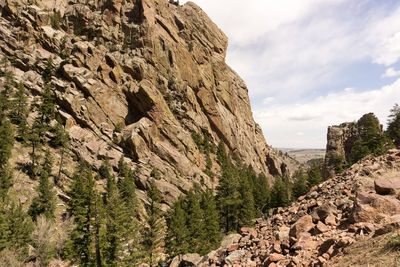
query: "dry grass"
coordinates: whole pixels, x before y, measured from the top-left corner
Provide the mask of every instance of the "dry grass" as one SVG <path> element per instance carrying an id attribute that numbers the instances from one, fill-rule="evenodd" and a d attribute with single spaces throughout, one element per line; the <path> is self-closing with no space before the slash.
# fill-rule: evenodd
<path id="1" fill-rule="evenodd" d="M 356 242 L 356 243 L 345 249 L 344 254 L 340 256 L 333 258 L 329 265 L 329 266 L 340 267 L 396 267 L 400 266 L 400 253 L 398 249 L 400 238 L 393 238 L 394 234 L 392 233 L 390 234 L 366 240 Z M 396 246 L 391 246 L 394 244 Z"/>

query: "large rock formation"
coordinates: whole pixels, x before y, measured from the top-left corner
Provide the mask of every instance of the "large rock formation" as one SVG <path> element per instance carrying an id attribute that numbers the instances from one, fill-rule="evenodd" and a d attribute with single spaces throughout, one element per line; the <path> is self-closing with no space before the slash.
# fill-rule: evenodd
<path id="1" fill-rule="evenodd" d="M 71 138 L 71 150 L 97 169 L 105 158 L 115 167 L 121 156 L 137 171 L 139 189 L 146 190 L 148 178 L 153 177 L 162 192 L 166 202 L 171 202 L 182 192 L 188 190 L 195 182 L 211 187 L 217 182 L 210 173 L 218 174 L 219 169 L 214 151 L 210 156 L 213 163 L 207 170 L 206 156 L 201 143 L 193 137 L 195 132 L 203 140 L 208 140 L 214 148 L 221 140 L 232 154 L 236 154 L 244 163 L 250 165 L 258 172 L 263 172 L 273 179 L 273 175 L 290 174 L 293 162 L 276 152 L 266 144 L 260 127 L 253 121 L 246 84 L 225 62 L 227 38 L 199 7 L 190 2 L 182 6 L 171 4 L 165 0 L 108 1 L 48 0 L 30 1 L 2 0 L 1 4 L 0 37 L 1 60 L 12 65 L 2 64 L 0 69 L 12 71 L 17 81 L 22 83 L 28 90 L 32 101 L 42 93 L 43 85 L 42 75 L 50 69 L 54 70 L 50 85 L 56 96 L 59 113 Z"/>
<path id="2" fill-rule="evenodd" d="M 347 156 L 351 152 L 351 148 L 358 133 L 357 127 L 356 123 L 352 122 L 353 123 L 341 123 L 343 124 L 328 127 L 326 151 L 324 165 L 324 178 L 328 178 L 332 177 L 336 174 L 338 166 L 342 165 L 346 160 Z"/>

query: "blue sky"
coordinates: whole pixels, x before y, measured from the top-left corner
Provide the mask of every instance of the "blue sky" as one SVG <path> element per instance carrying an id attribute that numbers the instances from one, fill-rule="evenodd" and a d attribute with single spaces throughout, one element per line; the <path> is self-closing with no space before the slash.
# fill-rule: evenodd
<path id="1" fill-rule="evenodd" d="M 230 38 L 227 61 L 247 83 L 255 119 L 262 127 L 268 143 L 275 147 L 312 148 L 325 148 L 327 126 L 347 121 L 356 121 L 363 113 L 374 112 L 384 124 L 389 111 L 393 104 L 400 101 L 400 2 L 392 0 L 369 1 L 365 0 L 249 0 L 194 0 Z"/>

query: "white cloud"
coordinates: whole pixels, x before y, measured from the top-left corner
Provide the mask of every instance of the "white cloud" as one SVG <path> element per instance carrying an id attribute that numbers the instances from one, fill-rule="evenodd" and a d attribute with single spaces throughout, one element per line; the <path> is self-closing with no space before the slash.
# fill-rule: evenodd
<path id="1" fill-rule="evenodd" d="M 383 77 L 390 77 L 388 78 L 400 76 L 400 71 L 393 69 L 395 68 L 389 67 L 391 68 L 387 68 L 385 72 L 382 76 Z"/>
<path id="2" fill-rule="evenodd" d="M 255 112 L 255 118 L 261 124 L 269 142 L 276 147 L 288 147 L 288 144 L 293 147 L 298 148 L 323 148 L 326 143 L 326 132 L 328 126 L 358 120 L 364 113 L 373 112 L 378 116 L 382 124 L 386 124 L 386 120 L 390 109 L 394 103 L 400 101 L 400 78 L 392 84 L 376 90 L 360 92 L 345 90 L 319 97 L 309 101 L 294 105 L 284 105 L 276 106 Z M 299 137 L 299 128 L 304 135 Z M 297 119 L 293 120 L 294 116 Z"/>
<path id="3" fill-rule="evenodd" d="M 396 77 L 400 75 L 393 65 L 400 61 L 400 4 L 390 1 L 350 0 L 248 0 L 192 0 L 204 9 L 229 37 L 230 43 L 227 59 L 228 63 L 243 77 L 248 86 L 256 119 L 265 130 L 267 141 L 274 146 L 295 147 L 325 146 L 326 127 L 331 124 L 356 119 L 364 113 L 372 111 L 381 114 L 389 110 L 394 101 L 399 98 L 398 86 L 391 85 L 390 97 L 386 98 L 388 89 L 361 88 L 369 84 L 346 83 L 352 81 L 353 75 L 370 68 L 386 68 L 385 77 Z M 373 78 L 369 71 L 365 80 L 382 82 L 380 74 Z M 358 69 L 354 69 L 357 64 L 363 66 Z M 296 135 L 299 131 L 305 135 Z"/>

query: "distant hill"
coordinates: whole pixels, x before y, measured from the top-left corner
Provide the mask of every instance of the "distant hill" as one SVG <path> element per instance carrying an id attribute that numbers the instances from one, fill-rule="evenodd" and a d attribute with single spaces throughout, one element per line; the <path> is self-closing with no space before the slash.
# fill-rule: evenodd
<path id="1" fill-rule="evenodd" d="M 310 160 L 314 159 L 323 158 L 325 157 L 325 149 L 305 149 L 285 148 L 279 148 L 282 152 L 286 153 L 291 157 L 295 159 L 301 163 L 305 163 Z"/>

